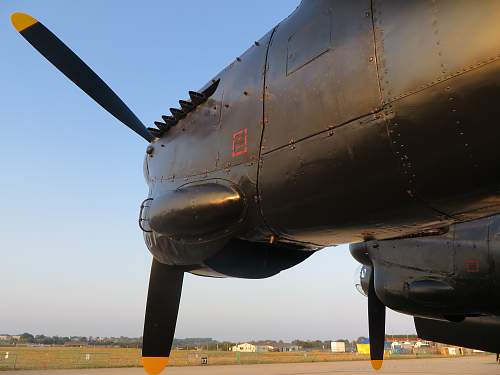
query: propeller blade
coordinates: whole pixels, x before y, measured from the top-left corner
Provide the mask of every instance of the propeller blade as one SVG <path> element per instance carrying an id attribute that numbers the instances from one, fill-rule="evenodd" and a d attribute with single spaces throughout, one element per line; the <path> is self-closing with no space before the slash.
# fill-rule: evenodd
<path id="1" fill-rule="evenodd" d="M 176 268 L 163 264 L 153 259 L 150 277 L 145 319 L 143 338 L 142 360 L 145 371 L 150 375 L 156 375 L 161 373 L 168 363 L 175 330 L 182 288 L 184 273 Z"/>
<path id="2" fill-rule="evenodd" d="M 382 366 L 384 354 L 385 330 L 386 308 L 375 293 L 374 280 L 374 270 L 371 271 L 368 293 L 368 308 L 369 328 L 370 352 L 371 362 L 373 369 L 380 370 Z"/>
<path id="3" fill-rule="evenodd" d="M 151 142 L 154 138 L 144 125 L 126 105 L 92 69 L 87 65 L 57 37 L 41 23 L 34 18 L 24 13 L 14 13 L 11 17 L 12 24 L 21 35 L 52 64 L 67 77 L 112 115 L 149 142 Z"/>

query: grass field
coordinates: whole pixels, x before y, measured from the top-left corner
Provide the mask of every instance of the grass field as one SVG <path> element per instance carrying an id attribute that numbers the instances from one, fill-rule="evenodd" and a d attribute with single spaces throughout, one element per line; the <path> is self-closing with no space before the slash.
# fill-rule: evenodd
<path id="1" fill-rule="evenodd" d="M 95 347 L 70 348 L 66 347 L 0 347 L 0 370 L 25 369 L 60 369 L 83 368 L 105 368 L 136 367 L 141 365 L 140 358 L 141 353 L 140 349 Z M 246 353 L 193 351 L 173 350 L 171 356 L 170 366 L 190 366 L 201 365 L 201 360 L 204 356 L 208 357 L 208 365 L 224 365 L 247 364 L 315 362 L 367 360 L 369 356 L 352 353 L 308 352 L 288 353 L 276 353 L 272 352 L 260 353 Z M 414 354 L 413 356 L 393 356 L 392 359 L 415 358 Z"/>

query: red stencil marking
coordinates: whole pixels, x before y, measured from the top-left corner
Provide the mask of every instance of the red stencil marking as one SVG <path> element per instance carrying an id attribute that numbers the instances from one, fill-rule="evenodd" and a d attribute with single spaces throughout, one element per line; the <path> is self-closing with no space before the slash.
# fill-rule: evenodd
<path id="1" fill-rule="evenodd" d="M 466 260 L 465 262 L 465 266 L 466 272 L 471 273 L 476 273 L 480 272 L 480 269 L 479 260 Z"/>
<path id="2" fill-rule="evenodd" d="M 247 128 L 245 128 L 233 133 L 232 152 L 232 154 L 233 158 L 243 154 L 246 154 L 248 150 L 247 146 L 248 136 L 248 132 Z"/>

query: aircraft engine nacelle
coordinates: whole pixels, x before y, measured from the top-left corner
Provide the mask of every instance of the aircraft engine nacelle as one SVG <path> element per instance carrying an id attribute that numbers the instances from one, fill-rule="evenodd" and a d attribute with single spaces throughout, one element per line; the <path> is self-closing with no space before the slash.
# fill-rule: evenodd
<path id="1" fill-rule="evenodd" d="M 231 184 L 223 180 L 213 180 L 208 182 L 187 184 L 177 188 L 156 192 L 153 196 L 144 201 L 141 207 L 139 225 L 144 232 L 146 243 L 150 251 L 156 259 L 163 263 L 173 265 L 194 265 L 203 263 L 206 259 L 214 255 L 227 244 L 238 231 L 245 217 L 247 209 L 245 197 Z"/>
<path id="2" fill-rule="evenodd" d="M 363 266 L 360 273 L 360 281 L 357 288 L 366 291 L 371 271 L 373 272 L 375 292 L 384 305 L 394 310 L 414 316 L 453 321 L 460 321 L 468 317 L 500 314 L 500 216 L 458 224 L 448 228 L 430 231 L 419 237 L 380 241 L 372 241 L 351 245 L 351 253 Z"/>
<path id="3" fill-rule="evenodd" d="M 315 252 L 287 243 L 254 242 L 238 238 L 238 234 L 245 231 L 245 219 L 248 214 L 248 203 L 243 193 L 228 181 L 220 179 L 188 184 L 174 189 L 156 193 L 153 198 L 149 198 L 142 203 L 139 224 L 143 231 L 148 248 L 158 262 L 170 265 L 182 266 L 185 270 L 199 275 L 216 277 L 263 278 L 272 276 L 305 260 Z"/>

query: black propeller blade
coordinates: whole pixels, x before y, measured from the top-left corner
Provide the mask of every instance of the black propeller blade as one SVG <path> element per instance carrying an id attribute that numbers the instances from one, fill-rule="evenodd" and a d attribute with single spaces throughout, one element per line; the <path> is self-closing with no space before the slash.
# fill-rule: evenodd
<path id="1" fill-rule="evenodd" d="M 41 23 L 29 15 L 22 13 L 14 13 L 11 17 L 13 25 L 20 34 L 51 63 L 107 111 L 131 129 L 149 142 L 154 139 L 153 135 L 149 132 L 143 124 L 125 104 L 96 73 L 91 70 L 80 58 L 49 30 Z"/>
<path id="2" fill-rule="evenodd" d="M 151 270 L 144 327 L 142 357 L 144 369 L 150 375 L 157 375 L 165 368 L 168 363 L 175 330 L 183 282 L 184 272 L 170 266 L 162 264 L 153 259 Z"/>
<path id="3" fill-rule="evenodd" d="M 374 281 L 374 269 L 372 269 L 369 285 L 368 294 L 368 308 L 369 328 L 370 350 L 370 354 L 372 367 L 376 370 L 381 369 L 383 361 L 384 353 L 385 331 L 386 307 L 379 299 L 375 292 Z"/>

